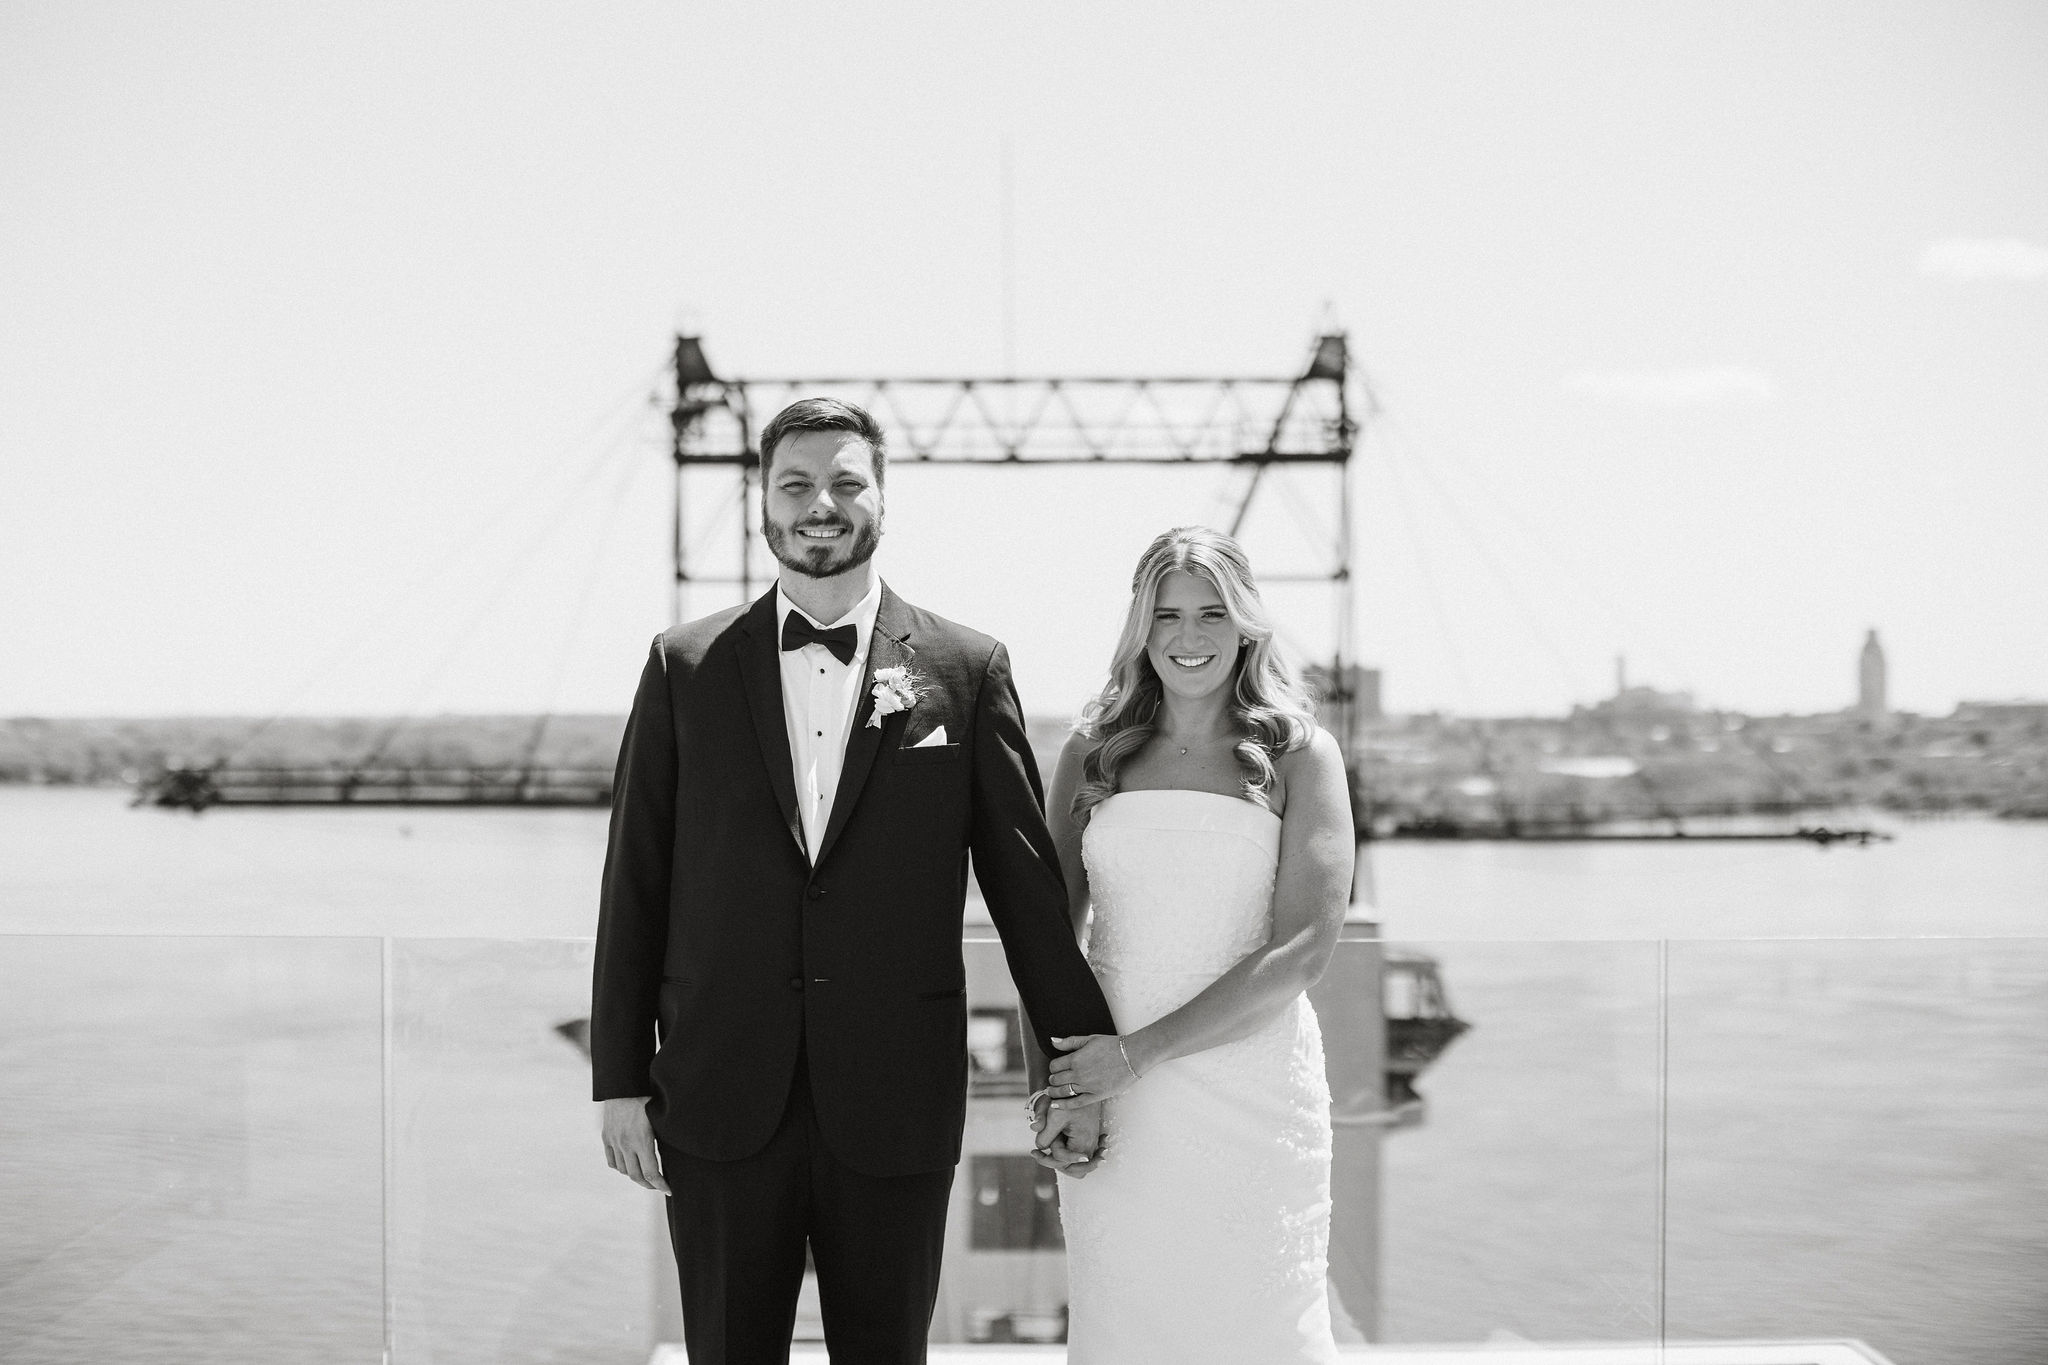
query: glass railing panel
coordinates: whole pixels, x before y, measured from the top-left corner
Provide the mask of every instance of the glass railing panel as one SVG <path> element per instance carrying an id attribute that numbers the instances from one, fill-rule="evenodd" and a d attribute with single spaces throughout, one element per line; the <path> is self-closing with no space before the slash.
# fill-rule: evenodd
<path id="1" fill-rule="evenodd" d="M 1673 942 L 1669 948 L 1667 1330 L 1672 1339 L 1860 1338 L 1896 1365 L 2048 1359 L 2048 939 L 1911 939 Z"/>
<path id="2" fill-rule="evenodd" d="M 645 1362 L 651 1342 L 670 1335 L 656 1319 L 674 1300 L 674 1267 L 667 1257 L 661 1199 L 612 1172 L 604 1162 L 580 1024 L 588 1015 L 592 954 L 589 940 L 406 939 L 392 941 L 391 1168 L 390 1259 L 394 1365 L 519 1365 L 524 1362 Z"/>
<path id="3" fill-rule="evenodd" d="M 1376 1204 L 1384 1242 L 1377 1342 L 1644 1341 L 1657 1330 L 1658 1084 L 1658 953 L 1656 944 L 1639 942 L 1473 942 L 1388 946 L 1388 1013 L 1400 1014 L 1400 963 L 1419 956 L 1433 963 L 1458 1017 L 1472 1025 L 1415 1085 L 1426 1100 L 1416 1123 L 1387 1131 Z"/>
<path id="4" fill-rule="evenodd" d="M 1317 991 L 1337 1119 L 1331 1281 L 1340 1338 L 1386 1343 L 1864 1341 L 1898 1365 L 2039 1356 L 2048 1333 L 2038 1293 L 2048 1234 L 2048 939 L 1936 939 L 1380 944 L 1359 929 Z M 0 1340 L 36 1361 L 373 1359 L 389 1332 L 396 1361 L 634 1361 L 681 1334 L 660 1202 L 604 1167 L 576 1024 L 588 1011 L 589 941 L 10 936 L 0 948 Z M 1020 1042 L 999 944 L 969 932 L 971 1100 L 934 1341 L 953 1344 L 1058 1341 L 1064 1325 L 1066 1271 L 1054 1185 L 1025 1159 Z M 807 1295 L 797 1334 L 818 1336 L 815 1296 Z"/>
<path id="5" fill-rule="evenodd" d="M 383 1339 L 382 1006 L 380 944 L 376 939 L 0 935 L 0 1356 L 50 1365 L 123 1361 L 266 1365 L 282 1360 L 377 1360 Z"/>

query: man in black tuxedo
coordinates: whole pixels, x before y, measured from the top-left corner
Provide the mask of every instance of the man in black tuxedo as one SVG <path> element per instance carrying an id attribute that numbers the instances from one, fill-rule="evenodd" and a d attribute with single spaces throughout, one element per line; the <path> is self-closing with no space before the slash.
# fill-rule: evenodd
<path id="1" fill-rule="evenodd" d="M 815 1262 L 828 1349 L 850 1365 L 922 1361 L 937 1289 L 949 1191 L 962 1143 L 968 1074 L 961 927 L 969 854 L 1039 1046 L 1050 1057 L 1050 1037 L 1116 1032 L 1107 1004 L 1078 949 L 1004 646 L 901 601 L 877 578 L 871 562 L 883 524 L 884 434 L 864 410 L 817 398 L 790 406 L 763 431 L 763 533 L 782 567 L 778 587 L 755 602 L 663 632 L 643 670 L 619 758 L 597 937 L 590 1043 L 609 1163 L 639 1183 L 666 1193 L 692 1365 L 786 1362 L 808 1241 Z M 1074 1110 L 1058 1149 L 1082 1171 L 1098 1137 L 1094 1108 Z"/>

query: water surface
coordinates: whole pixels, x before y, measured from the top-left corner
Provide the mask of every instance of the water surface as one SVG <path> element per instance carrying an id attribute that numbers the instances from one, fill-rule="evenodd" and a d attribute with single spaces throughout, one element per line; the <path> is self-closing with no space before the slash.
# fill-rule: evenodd
<path id="1" fill-rule="evenodd" d="M 580 1057 L 552 1029 L 583 1010 L 606 813 L 587 810 L 130 810 L 118 791 L 0 788 L 0 1201 L 0 1337 L 39 1360 L 208 1359 L 368 1358 L 389 1331 L 403 1361 L 641 1360 L 661 1251 L 649 1201 L 601 1166 Z M 1423 1080 L 1430 1114 L 1383 1146 L 1382 1339 L 1436 1341 L 1776 1337 L 1863 1337 L 1902 1365 L 2048 1359 L 2048 825 L 1966 820 L 1900 824 L 1892 844 L 1821 850 L 1805 844 L 1381 844 L 1370 850 L 1373 897 L 1388 936 L 1437 956 L 1459 1011 L 1477 1025 Z"/>

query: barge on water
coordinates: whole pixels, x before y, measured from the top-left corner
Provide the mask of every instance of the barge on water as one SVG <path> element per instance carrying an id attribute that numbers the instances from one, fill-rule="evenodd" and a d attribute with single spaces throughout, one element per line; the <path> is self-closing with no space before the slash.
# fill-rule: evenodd
<path id="1" fill-rule="evenodd" d="M 216 806 L 605 806 L 611 802 L 613 771 L 610 767 L 528 766 L 456 766 L 386 764 L 360 767 L 263 767 L 225 766 L 170 768 L 138 783 L 135 804 L 200 812 Z"/>
<path id="2" fill-rule="evenodd" d="M 1861 845 L 1891 840 L 1892 834 L 1861 821 L 1830 819 L 1828 812 L 1804 808 L 1793 813 L 1670 813 L 1634 818 L 1560 819 L 1500 817 L 1465 817 L 1441 814 L 1416 815 L 1373 821 L 1367 838 L 1442 841 L 1593 842 L 1702 842 L 1807 841 L 1823 848 L 1838 843 Z"/>

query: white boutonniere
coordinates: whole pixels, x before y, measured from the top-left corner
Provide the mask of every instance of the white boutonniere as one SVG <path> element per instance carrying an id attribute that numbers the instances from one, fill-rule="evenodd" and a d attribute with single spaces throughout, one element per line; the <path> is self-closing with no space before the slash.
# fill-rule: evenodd
<path id="1" fill-rule="evenodd" d="M 910 672 L 907 665 L 876 669 L 874 676 L 876 680 L 871 690 L 875 704 L 867 725 L 879 728 L 885 716 L 910 709 L 925 691 L 925 683 Z"/>

